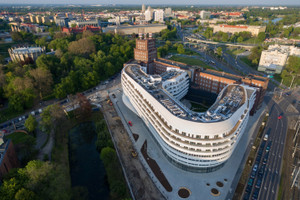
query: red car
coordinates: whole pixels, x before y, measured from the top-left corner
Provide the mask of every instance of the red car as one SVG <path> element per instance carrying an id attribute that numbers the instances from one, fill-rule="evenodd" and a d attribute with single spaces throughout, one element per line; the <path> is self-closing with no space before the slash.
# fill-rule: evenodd
<path id="1" fill-rule="evenodd" d="M 132 122 L 130 121 L 127 123 L 131 126 L 132 126 Z"/>
<path id="2" fill-rule="evenodd" d="M 279 115 L 278 118 L 279 120 L 282 119 L 282 115 Z"/>

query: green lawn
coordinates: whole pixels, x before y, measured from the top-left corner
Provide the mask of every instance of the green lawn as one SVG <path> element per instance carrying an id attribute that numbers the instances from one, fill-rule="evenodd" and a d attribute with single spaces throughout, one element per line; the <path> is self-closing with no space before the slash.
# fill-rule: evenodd
<path id="1" fill-rule="evenodd" d="M 192 106 L 191 109 L 192 111 L 197 112 L 206 112 L 208 109 L 209 108 L 201 104 L 193 102 L 190 102 Z"/>
<path id="2" fill-rule="evenodd" d="M 230 54 L 235 56 L 244 52 L 245 52 L 245 49 L 228 49 L 226 52 Z"/>
<path id="3" fill-rule="evenodd" d="M 257 66 L 253 64 L 252 64 L 251 60 L 250 60 L 246 57 L 240 57 L 240 60 L 244 62 L 244 63 L 248 65 L 254 69 L 257 70 Z"/>
<path id="4" fill-rule="evenodd" d="M 186 57 L 178 56 L 173 56 L 169 59 L 172 60 L 179 62 L 185 63 L 185 64 L 198 66 L 209 69 L 213 69 L 213 68 L 205 63 L 199 59 Z"/>
<path id="5" fill-rule="evenodd" d="M 17 132 L 13 133 L 4 137 L 6 137 L 6 139 L 11 139 L 13 143 L 14 144 L 27 143 L 25 142 L 29 140 L 29 139 L 33 138 L 33 136 L 28 135 L 22 132 Z"/>

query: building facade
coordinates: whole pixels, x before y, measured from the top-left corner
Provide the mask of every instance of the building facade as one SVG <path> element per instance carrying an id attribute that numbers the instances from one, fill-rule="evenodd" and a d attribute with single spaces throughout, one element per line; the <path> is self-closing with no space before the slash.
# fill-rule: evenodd
<path id="1" fill-rule="evenodd" d="M 250 32 L 253 36 L 257 36 L 260 32 L 265 32 L 266 27 L 264 26 L 255 26 L 237 25 L 231 25 L 221 24 L 219 25 L 214 25 L 210 26 L 213 28 L 213 33 L 219 32 L 220 31 L 233 34 L 245 31 Z"/>
<path id="2" fill-rule="evenodd" d="M 8 49 L 9 54 L 12 61 L 15 62 L 21 62 L 26 60 L 27 59 L 32 59 L 32 61 L 35 61 L 40 55 L 45 53 L 46 52 L 46 48 L 44 47 L 22 47 L 20 48 L 12 48 Z"/>
<path id="3" fill-rule="evenodd" d="M 209 19 L 211 15 L 211 12 L 203 10 L 201 11 L 200 11 L 199 15 L 200 13 L 200 18 L 203 19 Z"/>
<path id="4" fill-rule="evenodd" d="M 5 175 L 13 168 L 21 167 L 20 166 L 17 156 L 17 155 L 15 151 L 14 146 L 11 140 L 9 140 L 5 142 L 3 139 L 3 133 L 0 132 L 0 180 L 2 180 L 4 176 Z"/>
<path id="5" fill-rule="evenodd" d="M 280 74 L 282 71 L 290 55 L 296 56 L 300 56 L 300 48 L 294 46 L 280 45 L 276 45 L 270 45 L 267 50 L 262 51 L 262 52 L 259 64 L 258 71 L 263 71 L 270 74 Z"/>
<path id="6" fill-rule="evenodd" d="M 151 132 L 154 138 L 161 148 L 168 159 L 177 166 L 185 170 L 196 172 L 211 172 L 221 167 L 228 160 L 243 134 L 248 121 L 249 113 L 255 101 L 256 89 L 245 85 L 240 85 L 236 84 L 228 85 L 221 91 L 215 103 L 206 112 L 202 113 L 193 112 L 187 108 L 179 101 L 187 92 L 189 85 L 189 75 L 183 70 L 170 68 L 164 73 L 160 75 L 147 75 L 139 64 L 126 64 L 122 72 L 123 101 L 127 107 L 141 117 Z"/>
<path id="7" fill-rule="evenodd" d="M 164 10 L 160 9 L 155 9 L 153 13 L 154 13 L 154 21 L 158 22 L 162 22 L 160 23 L 164 22 Z"/>

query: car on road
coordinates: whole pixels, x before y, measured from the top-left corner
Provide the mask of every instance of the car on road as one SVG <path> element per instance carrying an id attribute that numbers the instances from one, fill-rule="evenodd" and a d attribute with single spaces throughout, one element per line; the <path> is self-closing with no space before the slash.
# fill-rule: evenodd
<path id="1" fill-rule="evenodd" d="M 251 177 L 248 182 L 248 186 L 252 186 L 254 181 L 253 177 L 252 179 Z"/>
<path id="2" fill-rule="evenodd" d="M 270 152 L 269 151 L 271 147 L 272 142 L 270 141 L 267 146 L 266 148 L 266 152 Z"/>
<path id="3" fill-rule="evenodd" d="M 278 118 L 279 120 L 282 119 L 282 115 L 279 115 Z"/>
<path id="4" fill-rule="evenodd" d="M 260 188 L 262 181 L 263 180 L 259 178 L 256 183 L 255 187 L 258 188 Z"/>
<path id="5" fill-rule="evenodd" d="M 265 165 L 262 165 L 258 173 L 258 176 L 262 178 L 265 170 Z"/>
<path id="6" fill-rule="evenodd" d="M 264 139 L 266 142 L 268 139 L 268 134 L 265 134 Z"/>
<path id="7" fill-rule="evenodd" d="M 129 126 L 132 126 L 132 122 L 130 121 L 128 122 Z"/>
<path id="8" fill-rule="evenodd" d="M 249 200 L 250 196 L 250 193 L 245 193 L 244 196 L 243 200 Z"/>
<path id="9" fill-rule="evenodd" d="M 251 193 L 252 187 L 253 186 L 248 185 L 247 186 L 245 191 L 249 193 L 250 191 Z"/>
<path id="10" fill-rule="evenodd" d="M 256 200 L 258 197 L 259 192 L 259 188 L 255 188 L 255 189 L 252 196 L 252 200 Z"/>
<path id="11" fill-rule="evenodd" d="M 265 165 L 266 164 L 268 159 L 269 153 L 266 153 L 263 160 L 263 165 Z"/>
<path id="12" fill-rule="evenodd" d="M 258 164 L 255 164 L 253 168 L 253 171 L 256 172 L 258 167 Z"/>

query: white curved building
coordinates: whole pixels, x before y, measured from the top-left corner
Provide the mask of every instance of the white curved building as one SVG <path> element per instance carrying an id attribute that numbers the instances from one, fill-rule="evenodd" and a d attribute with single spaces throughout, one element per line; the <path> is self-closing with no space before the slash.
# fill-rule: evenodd
<path id="1" fill-rule="evenodd" d="M 177 166 L 186 170 L 208 172 L 220 168 L 228 159 L 231 155 L 242 135 L 247 124 L 249 113 L 255 101 L 255 93 L 256 89 L 245 85 L 230 84 L 222 90 L 214 104 L 204 113 L 197 113 L 190 110 L 183 105 L 179 100 L 187 94 L 189 85 L 189 78 L 185 70 L 171 69 L 160 75 L 149 75 L 144 72 L 144 68 L 137 64 L 126 64 L 122 71 L 123 100 L 126 106 L 142 118 L 157 142 L 168 159 Z"/>

